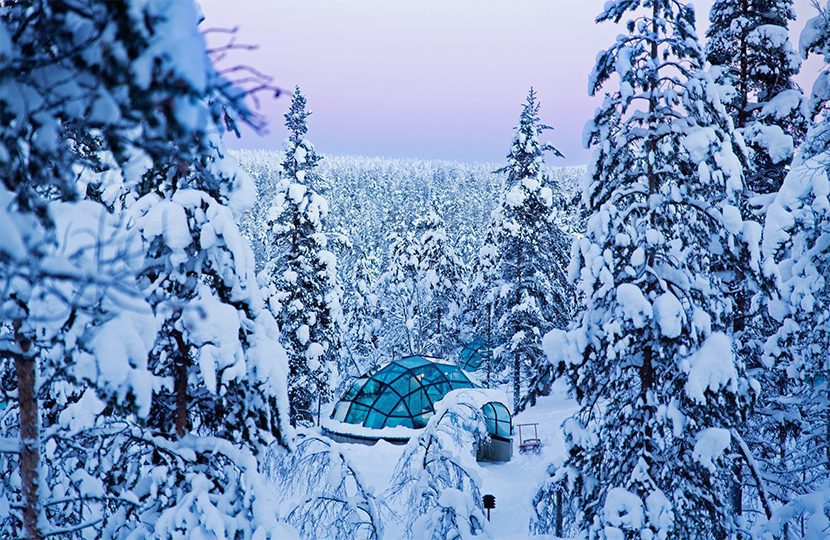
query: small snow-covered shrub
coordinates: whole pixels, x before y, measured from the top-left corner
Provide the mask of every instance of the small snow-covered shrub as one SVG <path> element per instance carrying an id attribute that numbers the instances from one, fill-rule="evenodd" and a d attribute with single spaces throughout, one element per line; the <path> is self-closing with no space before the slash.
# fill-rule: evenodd
<path id="1" fill-rule="evenodd" d="M 106 531 L 112 537 L 181 539 L 188 538 L 285 539 L 286 525 L 278 519 L 276 498 L 271 488 L 260 473 L 255 455 L 247 449 L 220 438 L 189 435 L 177 441 L 167 441 L 159 437 L 146 437 L 136 429 L 123 435 L 133 443 L 126 447 L 132 450 L 114 470 L 123 472 L 131 485 L 131 496 L 135 497 L 138 508 L 124 516 L 123 524 Z"/>
<path id="2" fill-rule="evenodd" d="M 344 454 L 326 438 L 300 434 L 293 450 L 274 445 L 265 460 L 265 472 L 288 510 L 286 521 L 295 527 L 303 539 L 350 540 L 380 540 L 383 533 L 380 511 L 383 507 Z"/>
<path id="3" fill-rule="evenodd" d="M 388 498 L 405 509 L 406 530 L 410 538 L 427 539 L 467 538 L 488 536 L 479 486 L 480 480 L 475 472 L 476 447 L 487 435 L 485 420 L 478 401 L 470 390 L 457 390 L 446 395 L 421 435 L 409 443 L 396 466 L 391 486 L 387 493 Z"/>

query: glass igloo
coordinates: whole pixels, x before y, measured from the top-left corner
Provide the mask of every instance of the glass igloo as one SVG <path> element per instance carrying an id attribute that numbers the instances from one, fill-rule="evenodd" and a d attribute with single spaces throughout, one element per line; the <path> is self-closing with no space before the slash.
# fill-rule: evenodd
<path id="1" fill-rule="evenodd" d="M 373 429 L 392 427 L 423 428 L 435 411 L 434 404 L 439 401 L 449 392 L 456 389 L 476 387 L 458 366 L 439 362 L 420 356 L 411 356 L 393 361 L 357 380 L 334 407 L 331 418 L 337 421 Z"/>

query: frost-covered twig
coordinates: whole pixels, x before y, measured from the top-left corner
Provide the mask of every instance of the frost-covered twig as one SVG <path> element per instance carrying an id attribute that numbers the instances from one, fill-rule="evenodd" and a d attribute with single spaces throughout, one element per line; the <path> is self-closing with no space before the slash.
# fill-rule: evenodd
<path id="1" fill-rule="evenodd" d="M 744 440 L 736 430 L 732 428 L 731 433 L 732 438 L 736 441 L 738 450 L 748 467 L 757 487 L 760 500 L 763 506 L 767 519 L 770 519 L 772 515 L 772 509 L 769 502 L 768 492 L 761 472 L 756 461 L 753 456 L 751 451 Z"/>

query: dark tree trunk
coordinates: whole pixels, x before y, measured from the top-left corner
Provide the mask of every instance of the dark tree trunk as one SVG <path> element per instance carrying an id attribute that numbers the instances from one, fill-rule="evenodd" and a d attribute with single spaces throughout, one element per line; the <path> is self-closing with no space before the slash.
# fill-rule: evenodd
<path id="1" fill-rule="evenodd" d="M 653 345 L 651 341 L 646 341 L 643 348 L 642 363 L 639 373 L 640 383 L 640 396 L 644 412 L 643 423 L 643 454 L 647 456 L 650 452 L 651 427 L 648 394 L 654 384 Z M 652 31 L 650 53 L 651 58 L 655 66 L 659 64 L 659 57 L 658 38 L 659 30 L 658 21 L 660 13 L 661 2 L 655 1 L 652 8 Z M 656 93 L 659 75 L 655 73 L 653 78 L 648 84 L 649 96 L 649 115 L 650 121 L 649 132 L 655 127 L 654 115 L 658 108 Z M 659 193 L 659 179 L 653 164 L 649 159 L 647 170 L 649 196 Z M 647 254 L 647 264 L 652 268 L 655 263 L 655 254 L 653 248 L 649 248 Z M 651 137 L 645 141 L 650 154 L 656 150 L 656 144 L 654 139 Z M 653 279 L 646 282 L 646 295 L 653 291 L 654 285 Z M 649 215 L 649 220 L 652 226 L 654 225 L 654 215 L 652 211 Z"/>
<path id="2" fill-rule="evenodd" d="M 487 373 L 486 384 L 487 388 L 491 388 L 491 383 L 492 361 L 493 357 L 492 352 L 492 341 L 491 337 L 492 331 L 491 325 L 492 313 L 492 304 L 488 304 L 487 309 Z"/>
<path id="3" fill-rule="evenodd" d="M 322 394 L 323 388 L 322 390 L 322 386 L 318 386 L 318 396 L 316 416 L 316 425 L 320 427 L 321 417 Z"/>
<path id="4" fill-rule="evenodd" d="M 738 113 L 737 128 L 745 128 L 748 120 L 748 85 L 747 36 L 746 31 L 743 31 L 740 38 L 741 55 L 740 58 L 740 78 L 738 85 L 740 96 L 740 107 Z M 742 12 L 745 18 L 749 18 L 749 9 L 748 0 L 742 0 Z"/>
<path id="5" fill-rule="evenodd" d="M 742 515 L 743 511 L 742 507 L 743 497 L 743 464 L 741 460 L 736 460 L 733 465 L 733 476 L 731 490 L 731 496 L 732 514 L 737 517 Z M 733 316 L 733 336 L 739 335 L 745 330 L 746 308 L 746 300 L 739 284 L 735 299 L 736 307 L 736 312 Z"/>
<path id="6" fill-rule="evenodd" d="M 182 337 L 178 332 L 174 332 L 175 339 L 179 350 L 175 358 L 175 364 L 174 385 L 176 397 L 175 400 L 175 433 L 177 438 L 183 438 L 187 432 L 188 422 L 188 394 L 187 390 L 188 382 L 188 361 L 189 350 Z"/>
<path id="7" fill-rule="evenodd" d="M 36 392 L 36 362 L 31 353 L 31 341 L 20 332 L 20 323 L 15 323 L 15 340 L 20 351 L 15 358 L 15 365 L 18 384 L 18 393 L 20 424 L 20 473 L 24 503 L 23 512 L 23 527 L 27 539 L 40 540 L 45 537 L 40 529 L 41 504 L 39 492 L 40 476 L 39 460 L 40 454 L 39 411 Z"/>
<path id="8" fill-rule="evenodd" d="M 514 403 L 514 410 L 517 411 L 519 410 L 520 400 L 520 377 L 521 363 L 519 354 L 513 354 L 513 381 Z"/>
<path id="9" fill-rule="evenodd" d="M 555 507 L 555 536 L 559 537 L 563 537 L 563 517 L 562 506 L 563 498 L 561 489 L 557 489 L 555 495 L 555 499 L 554 503 Z"/>
<path id="10" fill-rule="evenodd" d="M 742 515 L 743 486 L 743 471 L 742 462 L 737 459 L 733 465 L 733 476 L 731 493 L 732 505 L 732 512 L 735 517 Z"/>
<path id="11" fill-rule="evenodd" d="M 518 412 L 520 409 L 521 393 L 521 365 L 520 356 L 514 353 L 513 356 L 513 381 L 514 403 L 514 411 Z M 521 304 L 522 298 L 523 274 L 523 268 L 522 247 L 520 243 L 517 248 L 516 273 L 516 289 L 515 308 Z"/>

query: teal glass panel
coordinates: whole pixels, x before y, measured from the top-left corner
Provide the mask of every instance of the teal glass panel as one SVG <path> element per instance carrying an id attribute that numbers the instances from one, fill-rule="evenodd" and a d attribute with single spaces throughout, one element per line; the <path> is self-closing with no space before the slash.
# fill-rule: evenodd
<path id="1" fill-rule="evenodd" d="M 335 405 L 333 413 L 332 418 L 339 421 L 344 422 L 351 403 L 347 401 L 340 401 Z"/>
<path id="2" fill-rule="evenodd" d="M 428 422 L 430 417 L 435 413 L 434 412 L 427 413 L 417 416 L 413 417 L 413 427 L 416 429 L 420 429 L 426 426 Z"/>
<path id="3" fill-rule="evenodd" d="M 454 382 L 472 386 L 470 379 L 458 368 L 451 365 L 449 368 L 445 370 L 445 375 L 449 380 Z"/>
<path id="4" fill-rule="evenodd" d="M 361 405 L 357 403 L 352 403 L 346 416 L 344 421 L 347 423 L 362 425 L 364 422 L 367 414 L 370 408 Z"/>
<path id="5" fill-rule="evenodd" d="M 486 349 L 486 340 L 479 338 L 469 344 L 463 347 L 459 355 L 459 366 L 463 369 L 469 371 L 476 371 L 486 359 L 487 350 Z"/>
<path id="6" fill-rule="evenodd" d="M 433 403 L 439 401 L 448 393 L 453 389 L 449 382 L 440 382 L 427 387 L 426 391 L 428 396 Z"/>
<path id="7" fill-rule="evenodd" d="M 408 369 L 413 369 L 421 367 L 427 365 L 432 365 L 433 362 L 423 357 L 419 356 L 412 356 L 400 359 L 394 362 Z"/>
<path id="8" fill-rule="evenodd" d="M 405 417 L 409 418 L 411 416 L 408 408 L 407 407 L 404 399 L 400 399 L 396 407 L 392 410 L 390 415 L 397 417 Z"/>
<path id="9" fill-rule="evenodd" d="M 484 415 L 487 429 L 490 434 L 506 438 L 510 438 L 511 434 L 512 420 L 508 410 L 504 404 L 497 402 L 488 402 L 481 408 Z"/>
<path id="10" fill-rule="evenodd" d="M 413 422 L 411 417 L 407 415 L 406 417 L 402 417 L 392 416 L 387 418 L 386 423 L 384 427 L 402 427 L 413 428 Z"/>
<path id="11" fill-rule="evenodd" d="M 389 384 L 396 379 L 408 371 L 406 368 L 400 365 L 393 363 L 386 368 L 376 373 L 373 378 L 386 384 Z"/>
<path id="12" fill-rule="evenodd" d="M 372 405 L 381 393 L 385 386 L 384 384 L 374 379 L 369 379 L 355 397 L 354 400 L 357 403 L 363 404 L 368 406 Z"/>
<path id="13" fill-rule="evenodd" d="M 426 412 L 434 412 L 432 403 L 428 398 L 425 391 L 421 388 L 420 388 L 406 397 L 406 404 L 411 414 L 416 416 Z"/>
<path id="14" fill-rule="evenodd" d="M 489 404 L 492 408 L 494 412 L 497 419 L 503 421 L 510 421 L 510 415 L 508 410 L 504 404 L 497 402 L 490 402 Z"/>
<path id="15" fill-rule="evenodd" d="M 343 396 L 341 399 L 344 401 L 349 401 L 353 399 L 361 389 L 366 382 L 366 378 L 360 378 L 352 384 L 347 392 Z"/>
<path id="16" fill-rule="evenodd" d="M 402 398 L 394 392 L 388 390 L 380 395 L 373 405 L 373 408 L 382 413 L 387 415 L 392 414 L 392 411 L 401 400 Z"/>
<path id="17" fill-rule="evenodd" d="M 375 410 L 370 410 L 367 415 L 364 424 L 365 427 L 376 429 L 379 429 L 383 427 L 387 416 Z"/>

